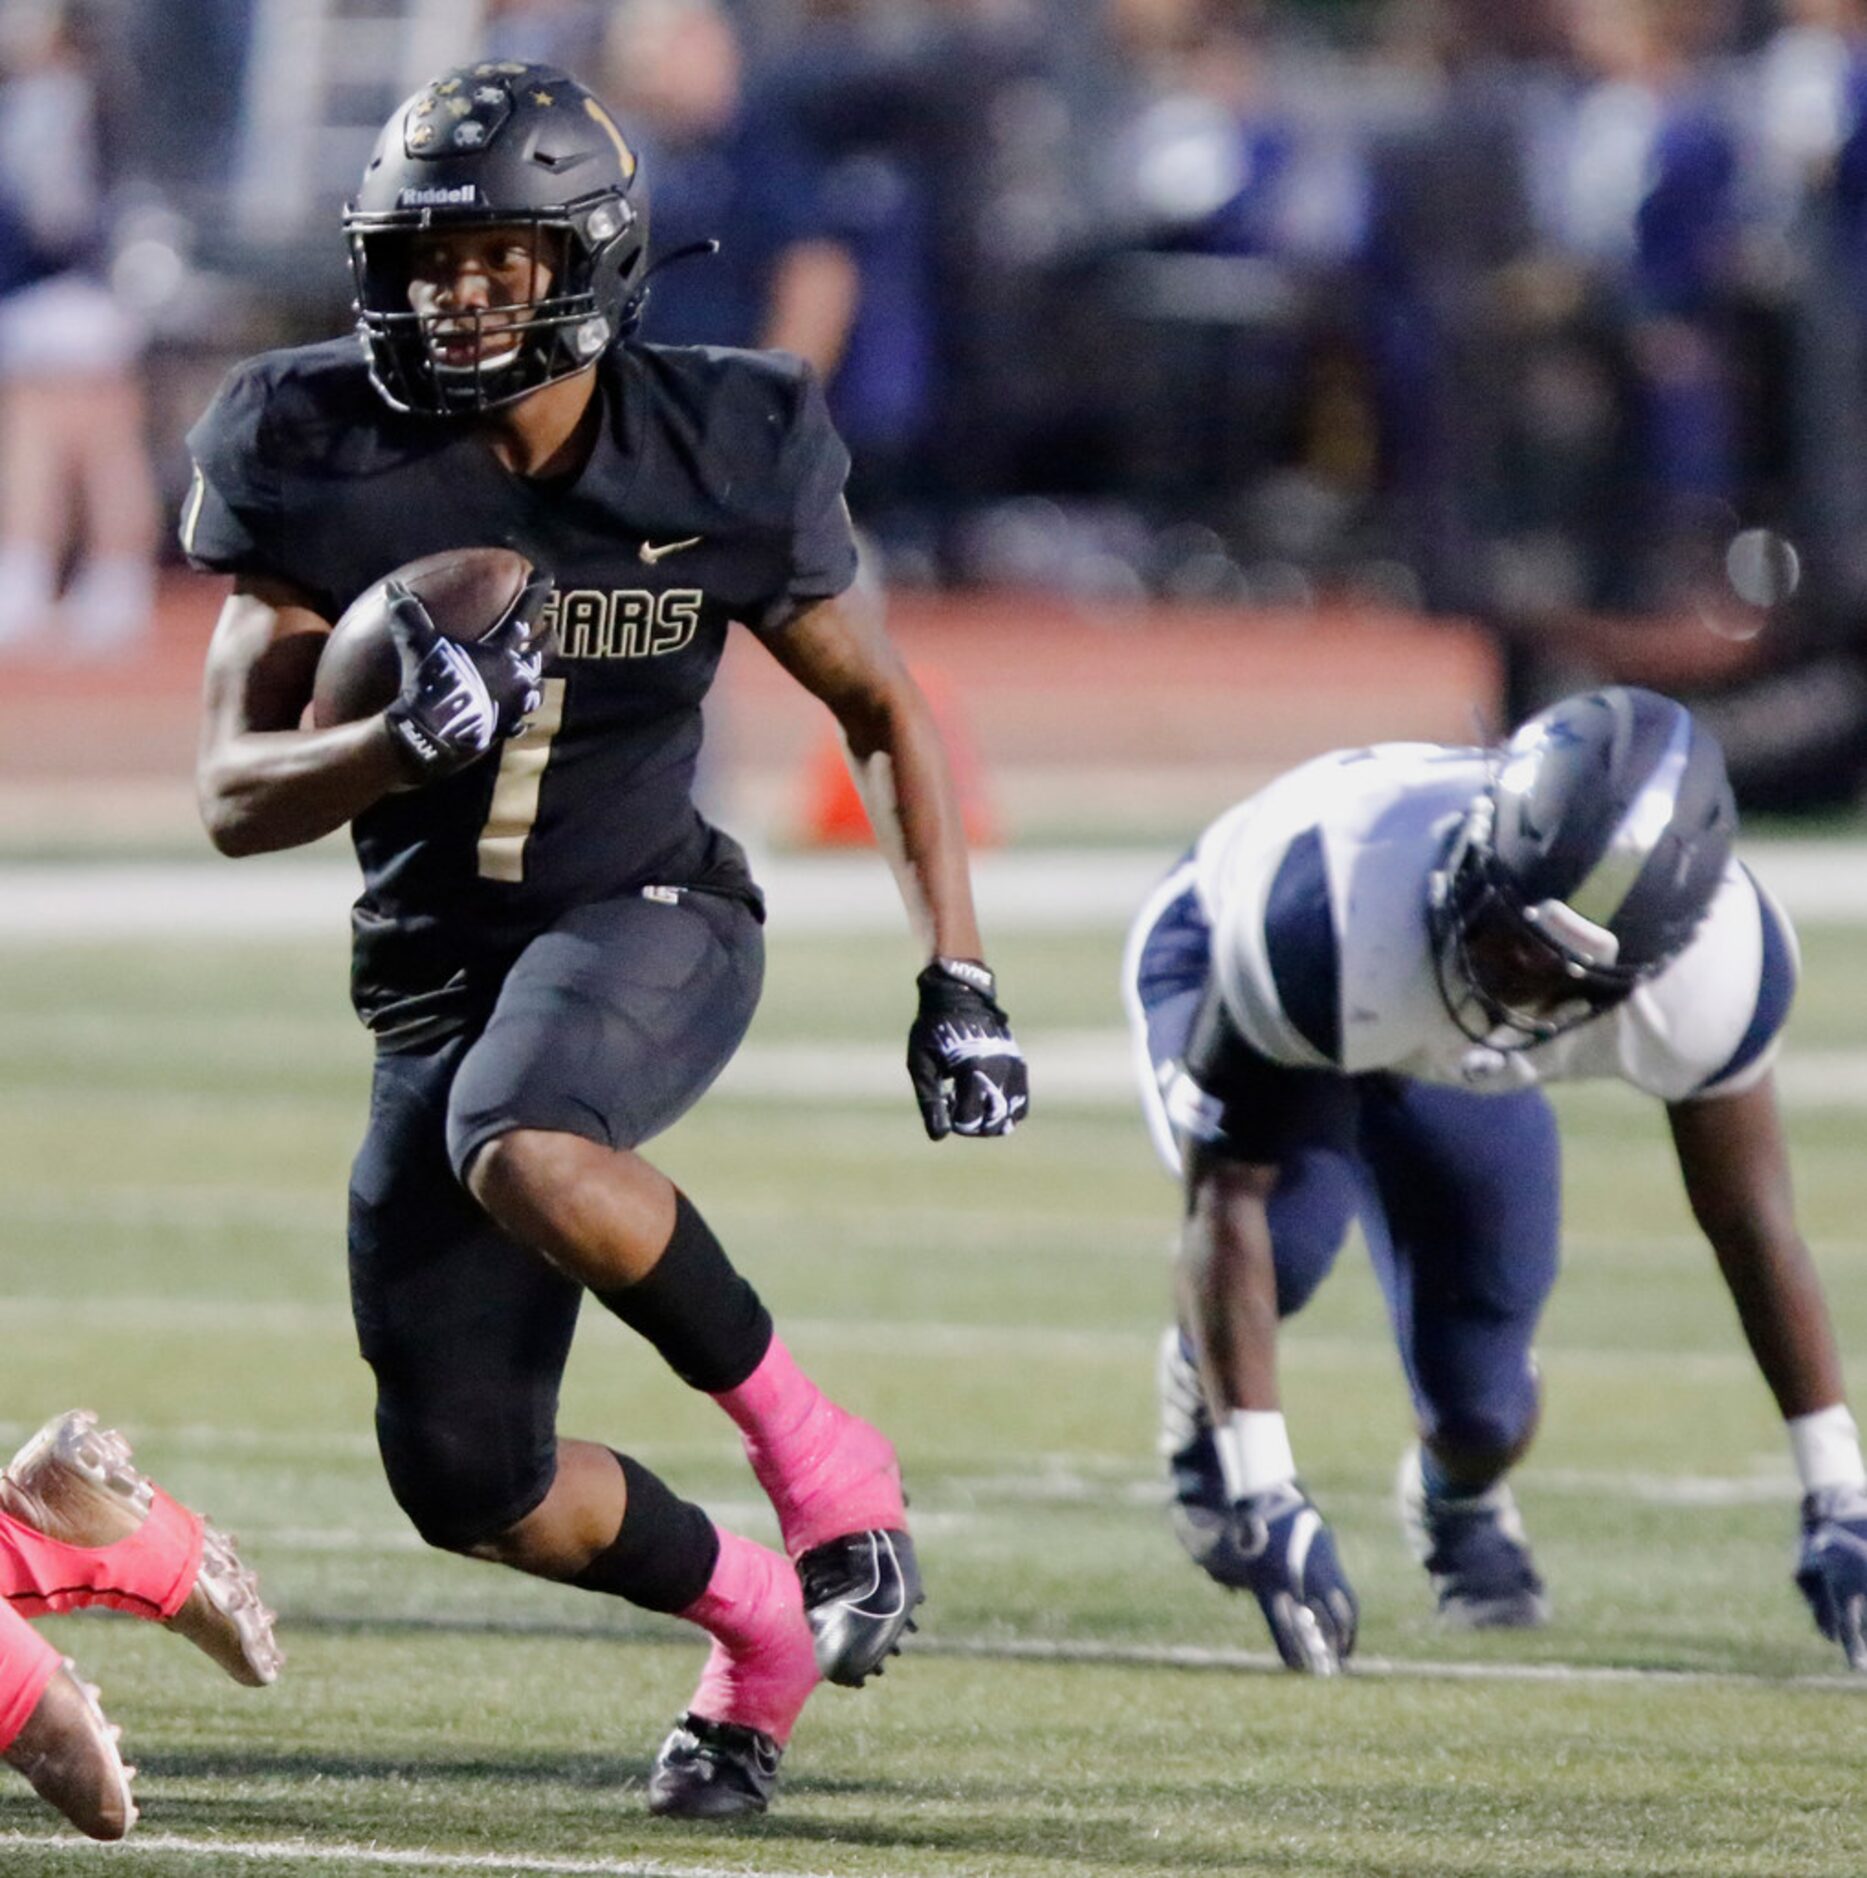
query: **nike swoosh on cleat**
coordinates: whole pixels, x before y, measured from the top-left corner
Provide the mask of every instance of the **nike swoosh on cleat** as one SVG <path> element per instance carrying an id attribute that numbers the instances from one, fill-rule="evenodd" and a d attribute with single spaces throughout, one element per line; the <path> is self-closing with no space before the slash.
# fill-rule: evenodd
<path id="1" fill-rule="evenodd" d="M 639 558 L 644 564 L 653 565 L 671 555 L 701 544 L 704 537 L 697 536 L 678 541 L 656 544 L 645 541 L 640 545 Z"/>
<path id="2" fill-rule="evenodd" d="M 894 1546 L 884 1539 L 878 1544 L 870 1543 L 870 1560 L 873 1566 L 867 1589 L 836 1600 L 845 1611 L 855 1611 L 856 1617 L 896 1617 L 907 1603 L 907 1587 L 900 1577 L 900 1568 L 896 1568 L 896 1581 L 902 1584 L 902 1594 L 884 1610 L 865 1602 L 857 1602 L 873 1596 L 883 1587 L 883 1571 L 880 1564 L 883 1551 L 887 1551 L 888 1561 L 894 1562 Z"/>
<path id="3" fill-rule="evenodd" d="M 903 1594 L 888 1609 L 878 1609 L 858 1600 L 866 1600 L 881 1590 L 883 1586 L 882 1558 L 885 1552 L 890 1561 L 894 1560 L 894 1549 L 891 1542 L 881 1539 L 870 1543 L 872 1567 L 870 1584 L 866 1587 L 836 1600 L 836 1605 L 857 1615 L 876 1617 L 889 1617 L 897 1614 L 903 1607 L 905 1599 L 905 1584 L 902 1588 Z"/>

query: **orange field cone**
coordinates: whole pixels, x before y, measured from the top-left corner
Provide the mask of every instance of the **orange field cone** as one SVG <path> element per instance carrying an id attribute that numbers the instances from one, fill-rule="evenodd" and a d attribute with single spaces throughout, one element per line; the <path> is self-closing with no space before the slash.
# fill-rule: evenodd
<path id="1" fill-rule="evenodd" d="M 802 843 L 812 847 L 873 846 L 875 838 L 865 806 L 851 774 L 841 735 L 832 728 L 809 750 L 804 767 Z M 969 847 L 997 846 L 1003 837 L 998 819 L 989 803 L 983 768 L 971 738 L 967 732 L 949 687 L 938 674 L 916 669 L 914 676 L 927 698 L 944 743 L 955 784 Z"/>

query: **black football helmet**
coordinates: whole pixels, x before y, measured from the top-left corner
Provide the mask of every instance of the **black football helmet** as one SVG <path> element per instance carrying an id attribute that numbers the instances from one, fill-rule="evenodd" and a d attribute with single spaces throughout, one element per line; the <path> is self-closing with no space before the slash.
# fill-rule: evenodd
<path id="1" fill-rule="evenodd" d="M 1440 990 L 1455 1023 L 1476 1041 L 1517 1049 L 1547 1040 L 1619 1003 L 1682 952 L 1705 915 L 1726 872 L 1736 826 L 1735 805 L 1720 748 L 1683 706 L 1647 690 L 1612 687 L 1565 699 L 1524 723 L 1501 752 L 1493 782 L 1466 816 L 1430 889 L 1429 918 Z M 1548 962 L 1550 982 L 1573 990 L 1569 998 L 1529 1010 L 1498 986 L 1500 950 L 1535 968 Z"/>
<path id="2" fill-rule="evenodd" d="M 589 91 L 555 67 L 509 61 L 489 61 L 448 71 L 401 105 L 384 127 L 357 194 L 343 215 L 356 289 L 357 325 L 378 391 L 394 408 L 437 415 L 470 414 L 495 408 L 588 367 L 639 319 L 648 235 L 647 202 L 635 155 L 604 106 Z M 498 311 L 500 332 L 515 326 L 524 337 L 502 356 L 449 365 L 437 344 L 441 326 L 457 348 L 464 317 L 474 338 L 484 314 L 417 315 L 409 301 L 411 243 L 424 230 L 508 226 L 526 228 L 555 271 L 547 294 Z"/>

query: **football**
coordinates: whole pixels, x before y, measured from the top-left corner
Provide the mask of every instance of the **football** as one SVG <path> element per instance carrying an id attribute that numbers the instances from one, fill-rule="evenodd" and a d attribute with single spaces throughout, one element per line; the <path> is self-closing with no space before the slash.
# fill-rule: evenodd
<path id="1" fill-rule="evenodd" d="M 390 581 L 399 581 L 420 599 L 439 632 L 459 641 L 477 640 L 496 624 L 519 597 L 533 570 L 525 556 L 507 548 L 470 548 L 442 552 L 407 563 L 366 589 L 342 614 L 321 653 L 315 675 L 311 721 L 317 729 L 352 722 L 382 711 L 396 696 L 400 683 L 400 664 L 391 633 L 386 591 Z"/>

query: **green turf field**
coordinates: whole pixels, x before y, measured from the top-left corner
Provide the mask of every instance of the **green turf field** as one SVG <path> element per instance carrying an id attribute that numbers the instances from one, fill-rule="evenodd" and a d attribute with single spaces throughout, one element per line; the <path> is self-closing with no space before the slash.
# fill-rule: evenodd
<path id="1" fill-rule="evenodd" d="M 903 1079 L 892 1103 L 717 1096 L 663 1144 L 662 1161 L 697 1197 L 821 1380 L 894 1431 L 907 1464 L 932 1598 L 918 1647 L 867 1692 L 822 1691 L 798 1728 L 776 1811 L 730 1831 L 663 1826 L 645 1815 L 643 1776 L 703 1654 L 680 1625 L 422 1551 L 380 1481 L 343 1294 L 343 1174 L 361 1124 L 366 1061 L 333 947 L 13 945 L 0 949 L 0 1244 L 5 1252 L 4 1435 L 81 1400 L 128 1430 L 152 1473 L 238 1531 L 281 1612 L 287 1674 L 271 1692 L 237 1691 L 177 1640 L 121 1619 L 64 1619 L 53 1631 L 103 1688 L 141 1772 L 144 1824 L 121 1851 L 85 1848 L 10 1775 L 0 1776 L 0 1874 L 397 1872 L 983 1874 L 1567 1875 L 1845 1878 L 1867 1871 L 1867 1686 L 1846 1686 L 1788 1583 L 1795 1491 L 1778 1425 L 1675 1189 L 1658 1109 L 1613 1093 L 1568 1094 L 1569 1264 L 1542 1337 L 1548 1414 L 1519 1490 L 1558 1609 L 1536 1637 L 1440 1635 L 1388 1507 L 1408 1418 L 1371 1279 L 1354 1251 L 1287 1340 L 1286 1382 L 1298 1451 L 1363 1597 L 1365 1674 L 1323 1685 L 1272 1673 L 1256 1611 L 1201 1580 L 1167 1534 L 1152 1453 L 1151 1351 L 1163 1314 L 1173 1193 L 1125 1105 L 1043 1106 L 1044 1036 L 1114 1028 L 1115 931 L 994 945 L 1015 1018 L 1032 1044 L 1039 1117 L 1011 1144 L 925 1143 Z M 731 1523 L 774 1536 L 727 1425 L 600 1312 L 590 1313 L 566 1388 L 565 1428 L 629 1447 Z M 909 1017 L 908 942 L 777 938 L 756 1045 L 868 1042 L 892 1061 Z M 1802 1195 L 1857 1382 L 1867 1394 L 1867 1112 L 1802 1104 L 1792 1114 Z M 1867 1050 L 1867 932 L 1813 930 L 1798 1034 L 1810 1049 Z"/>

